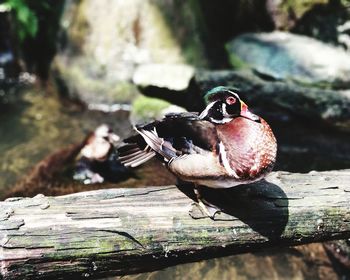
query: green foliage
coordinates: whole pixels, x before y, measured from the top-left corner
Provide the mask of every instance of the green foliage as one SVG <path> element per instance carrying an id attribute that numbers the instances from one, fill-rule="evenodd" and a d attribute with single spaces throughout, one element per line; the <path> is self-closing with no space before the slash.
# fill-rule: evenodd
<path id="1" fill-rule="evenodd" d="M 38 28 L 38 18 L 34 10 L 28 5 L 28 1 L 24 0 L 5 0 L 0 6 L 0 10 L 7 10 L 12 12 L 14 16 L 16 23 L 16 27 L 18 35 L 20 42 L 29 37 L 33 38 L 37 34 Z M 49 8 L 47 4 L 43 1 L 38 1 L 43 8 Z"/>
<path id="2" fill-rule="evenodd" d="M 330 1 L 328 0 L 282 0 L 280 6 L 281 4 L 281 11 L 287 14 L 291 12 L 295 12 L 294 13 L 297 17 L 298 18 L 302 16 L 305 12 L 309 10 L 316 4 L 326 4 Z"/>
<path id="3" fill-rule="evenodd" d="M 349 7 L 350 5 L 350 0 L 340 0 L 340 3 L 345 7 Z"/>

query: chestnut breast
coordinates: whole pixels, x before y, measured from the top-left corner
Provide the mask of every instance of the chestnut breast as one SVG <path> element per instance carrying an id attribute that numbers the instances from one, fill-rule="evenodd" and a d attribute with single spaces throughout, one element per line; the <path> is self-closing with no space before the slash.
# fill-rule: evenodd
<path id="1" fill-rule="evenodd" d="M 262 177 L 272 170 L 276 159 L 277 147 L 276 140 L 272 131 L 267 122 L 260 117 L 260 122 L 255 122 L 245 118 L 239 117 L 225 124 L 217 126 L 218 137 L 225 147 L 227 159 L 231 167 L 241 179 L 254 179 Z"/>

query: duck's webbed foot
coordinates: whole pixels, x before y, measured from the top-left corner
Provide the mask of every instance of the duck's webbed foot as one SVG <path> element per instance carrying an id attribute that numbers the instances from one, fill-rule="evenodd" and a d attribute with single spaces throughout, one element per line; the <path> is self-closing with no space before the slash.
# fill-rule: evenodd
<path id="1" fill-rule="evenodd" d="M 202 213 L 212 219 L 214 219 L 216 213 L 222 212 L 221 211 L 221 209 L 220 209 L 216 206 L 206 201 L 201 194 L 199 186 L 195 184 L 194 191 L 197 199 L 197 203 L 196 203 L 199 207 Z"/>

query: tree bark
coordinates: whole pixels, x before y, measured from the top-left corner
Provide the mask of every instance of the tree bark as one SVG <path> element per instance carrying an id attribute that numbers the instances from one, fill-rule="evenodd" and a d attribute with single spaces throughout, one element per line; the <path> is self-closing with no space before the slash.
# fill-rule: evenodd
<path id="1" fill-rule="evenodd" d="M 134 189 L 110 189 L 86 192 L 56 197 L 47 197 L 40 195 L 30 198 L 12 198 L 0 203 L 0 246 L 1 276 L 5 279 L 41 279 L 95 278 L 114 275 L 122 275 L 155 270 L 177 264 L 278 246 L 287 246 L 321 241 L 350 238 L 350 169 L 341 171 L 313 172 L 305 174 L 274 172 L 264 181 L 248 185 L 242 185 L 226 190 L 201 189 L 204 199 L 222 209 L 213 220 L 204 216 L 196 205 L 192 204 L 194 195 L 190 186 L 181 186 L 181 191 L 175 186 Z"/>

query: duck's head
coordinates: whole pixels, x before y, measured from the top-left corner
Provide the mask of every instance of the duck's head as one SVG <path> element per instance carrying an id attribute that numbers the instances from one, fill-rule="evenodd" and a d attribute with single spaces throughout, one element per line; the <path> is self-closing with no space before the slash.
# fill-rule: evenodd
<path id="1" fill-rule="evenodd" d="M 248 110 L 248 106 L 241 100 L 237 92 L 237 90 L 222 86 L 220 86 L 212 89 L 207 92 L 204 97 L 205 101 L 207 105 L 199 117 L 201 118 L 217 124 L 222 124 L 227 123 L 234 119 L 234 118 L 241 117 L 248 119 L 255 122 L 259 122 L 260 118 Z"/>

